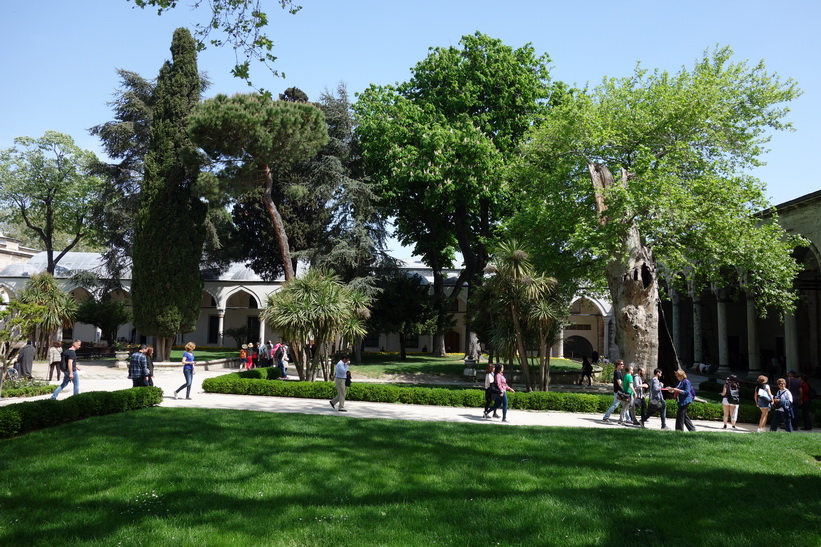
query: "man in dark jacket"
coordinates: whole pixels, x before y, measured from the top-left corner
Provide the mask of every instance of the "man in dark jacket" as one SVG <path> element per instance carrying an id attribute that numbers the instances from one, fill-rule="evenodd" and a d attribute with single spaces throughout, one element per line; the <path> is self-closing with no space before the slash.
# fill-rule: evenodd
<path id="1" fill-rule="evenodd" d="M 28 340 L 25 346 L 20 349 L 17 359 L 17 368 L 21 377 L 31 379 L 32 375 L 33 361 L 35 357 L 36 351 L 31 340 Z"/>

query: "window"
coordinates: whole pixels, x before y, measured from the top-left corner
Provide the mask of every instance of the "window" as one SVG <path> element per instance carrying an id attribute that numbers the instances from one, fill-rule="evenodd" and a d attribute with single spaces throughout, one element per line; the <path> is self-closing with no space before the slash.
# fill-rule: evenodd
<path id="1" fill-rule="evenodd" d="M 363 346 L 368 347 L 375 348 L 379 347 L 379 337 L 380 339 L 379 333 L 370 333 L 364 337 L 363 342 Z"/>
<path id="2" fill-rule="evenodd" d="M 566 330 L 588 330 L 586 331 L 592 330 L 592 325 L 590 324 L 569 324 L 563 329 Z"/>
<path id="3" fill-rule="evenodd" d="M 419 349 L 419 334 L 414 334 L 412 335 L 406 335 L 406 347 L 410 348 Z"/>

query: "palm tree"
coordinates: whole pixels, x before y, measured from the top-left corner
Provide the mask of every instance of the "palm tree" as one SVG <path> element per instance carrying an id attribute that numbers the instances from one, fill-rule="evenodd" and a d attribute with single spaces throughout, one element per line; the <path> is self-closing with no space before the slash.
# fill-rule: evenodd
<path id="1" fill-rule="evenodd" d="M 513 354 L 515 348 L 528 390 L 534 388 L 527 358 L 526 341 L 528 328 L 538 328 L 540 332 L 540 355 L 544 355 L 547 351 L 544 345 L 548 337 L 541 334 L 549 325 L 549 318 L 555 317 L 551 296 L 556 285 L 555 279 L 536 272 L 529 259 L 529 255 L 514 239 L 499 244 L 493 253 L 490 264 L 485 268 L 485 273 L 490 275 L 481 288 L 487 302 L 497 320 L 491 332 L 495 347 L 499 348 L 508 347 Z M 539 314 L 539 307 L 544 310 Z"/>
<path id="2" fill-rule="evenodd" d="M 324 378 L 328 380 L 328 370 L 325 359 L 333 347 L 340 348 L 350 345 L 350 341 L 366 333 L 365 321 L 369 314 L 370 299 L 359 291 L 351 289 L 340 282 L 338 277 L 319 269 L 311 269 L 304 276 L 287 281 L 279 291 L 269 295 L 266 308 L 261 315 L 263 321 L 292 343 L 296 359 L 296 366 L 300 379 L 314 382 L 320 362 Z M 314 359 L 309 359 L 307 344 L 313 338 L 315 345 Z"/>
<path id="3" fill-rule="evenodd" d="M 43 306 L 45 311 L 37 324 L 33 325 L 28 334 L 31 339 L 36 341 L 38 357 L 44 358 L 48 347 L 55 338 L 59 329 L 71 327 L 76 316 L 78 305 L 73 296 L 60 290 L 54 277 L 46 271 L 32 276 L 20 294 L 19 300 L 23 303 Z"/>

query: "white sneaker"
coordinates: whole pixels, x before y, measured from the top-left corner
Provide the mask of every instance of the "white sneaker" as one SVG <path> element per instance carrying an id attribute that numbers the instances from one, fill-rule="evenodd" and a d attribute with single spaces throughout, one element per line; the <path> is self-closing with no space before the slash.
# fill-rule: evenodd
<path id="1" fill-rule="evenodd" d="M 177 393 L 176 390 L 173 394 L 173 398 L 176 400 L 178 397 L 177 398 Z"/>

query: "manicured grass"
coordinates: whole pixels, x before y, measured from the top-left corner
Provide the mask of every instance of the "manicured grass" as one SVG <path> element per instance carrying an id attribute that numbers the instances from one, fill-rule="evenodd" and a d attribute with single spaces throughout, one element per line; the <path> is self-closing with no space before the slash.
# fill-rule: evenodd
<path id="1" fill-rule="evenodd" d="M 661 431 L 536 428 L 352 419 L 338 416 L 280 415 L 239 411 L 153 408 L 73 423 L 0 442 L 0 544 L 123 545 L 585 545 L 753 545 L 772 537 L 780 545 L 818 545 L 821 541 L 821 450 L 817 435 L 762 434 L 752 435 L 681 434 Z"/>

